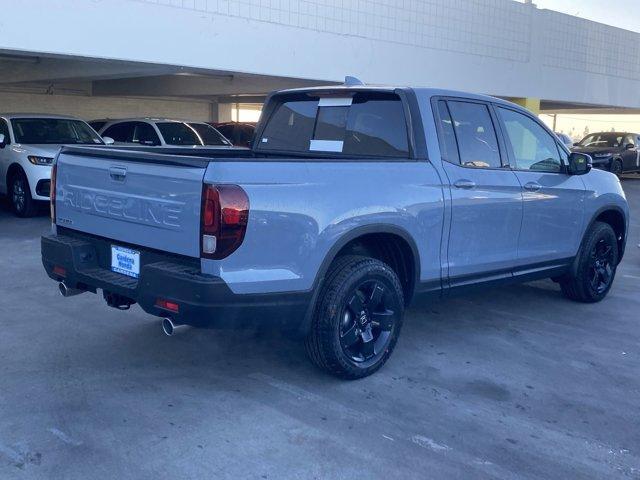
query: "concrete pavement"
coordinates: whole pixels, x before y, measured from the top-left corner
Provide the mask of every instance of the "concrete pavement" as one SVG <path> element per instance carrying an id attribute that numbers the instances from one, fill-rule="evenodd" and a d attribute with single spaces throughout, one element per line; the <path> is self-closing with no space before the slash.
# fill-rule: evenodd
<path id="1" fill-rule="evenodd" d="M 307 361 L 301 344 L 273 333 L 188 330 L 170 339 L 162 334 L 159 321 L 134 307 L 128 313 L 107 308 L 100 295 L 86 294 L 64 300 L 40 265 L 39 237 L 50 226 L 46 215 L 26 220 L 14 218 L 3 203 L 0 214 L 0 479 L 329 479 L 522 478 L 527 479 L 640 478 L 640 251 L 640 177 L 631 177 L 623 182 L 632 208 L 632 224 L 627 253 L 609 297 L 598 305 L 582 305 L 565 300 L 551 280 L 494 289 L 434 303 L 426 310 L 410 310 L 394 356 L 379 373 L 363 381 L 343 382 L 322 374 Z"/>

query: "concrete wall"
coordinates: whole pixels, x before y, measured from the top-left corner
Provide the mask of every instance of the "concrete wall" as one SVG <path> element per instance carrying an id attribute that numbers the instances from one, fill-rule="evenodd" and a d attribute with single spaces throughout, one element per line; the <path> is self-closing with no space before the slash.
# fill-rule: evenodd
<path id="1" fill-rule="evenodd" d="M 88 120 L 103 118 L 143 117 L 148 116 L 179 118 L 207 121 L 211 119 L 212 113 L 210 102 L 198 102 L 163 100 L 130 98 L 77 96 L 73 95 L 47 95 L 26 93 L 4 92 L 0 91 L 0 112 L 18 112 L 64 114 L 70 114 Z"/>
<path id="2" fill-rule="evenodd" d="M 509 0 L 70 0 L 22 0 L 3 4 L 3 24 L 0 33 L 0 49 L 95 57 L 186 66 L 217 70 L 331 81 L 340 80 L 346 74 L 354 74 L 371 83 L 411 84 L 454 88 L 509 97 L 530 97 L 573 102 L 640 108 L 640 35 Z"/>

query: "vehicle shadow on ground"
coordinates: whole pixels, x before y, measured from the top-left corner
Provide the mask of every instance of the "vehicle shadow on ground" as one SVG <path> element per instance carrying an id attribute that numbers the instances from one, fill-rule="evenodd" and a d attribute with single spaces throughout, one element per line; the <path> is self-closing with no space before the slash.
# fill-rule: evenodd
<path id="1" fill-rule="evenodd" d="M 205 379 L 213 375 L 219 379 L 248 378 L 256 372 L 269 372 L 270 376 L 296 378 L 302 383 L 332 383 L 336 380 L 316 369 L 306 358 L 302 338 L 294 338 L 269 329 L 241 330 L 210 330 L 185 327 L 171 338 L 162 333 L 159 318 L 148 316 L 137 307 L 133 307 L 132 312 L 109 311 L 105 305 L 97 305 L 89 311 L 103 317 L 93 329 L 101 330 L 100 335 L 88 335 L 80 342 L 74 343 L 72 356 L 76 358 L 77 364 L 98 372 L 104 368 L 106 372 L 121 371 L 123 376 L 138 368 L 158 372 L 158 380 L 167 375 L 191 375 Z M 464 341 L 464 334 L 494 335 L 498 332 L 514 333 L 518 328 L 537 329 L 540 335 L 553 334 L 555 324 L 561 321 L 574 322 L 562 314 L 557 320 L 521 313 L 535 311 L 535 305 L 542 301 L 551 307 L 569 312 L 576 305 L 562 297 L 558 287 L 550 281 L 487 290 L 465 296 L 437 300 L 423 308 L 412 308 L 408 310 L 398 346 L 387 367 L 376 375 L 399 374 L 403 361 L 418 362 L 425 361 L 421 347 L 450 344 Z M 77 312 L 80 317 L 87 316 L 86 310 Z M 112 319 L 105 324 L 104 317 Z"/>

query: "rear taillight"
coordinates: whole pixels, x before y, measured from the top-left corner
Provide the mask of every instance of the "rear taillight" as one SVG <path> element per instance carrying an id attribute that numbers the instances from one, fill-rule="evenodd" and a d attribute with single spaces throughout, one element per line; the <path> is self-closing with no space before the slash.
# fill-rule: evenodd
<path id="1" fill-rule="evenodd" d="M 225 258 L 233 252 L 242 244 L 248 223 L 249 211 L 249 200 L 247 194 L 239 185 L 212 185 L 206 184 L 203 186 L 201 216 L 201 254 L 202 258 L 219 259 Z"/>
<path id="2" fill-rule="evenodd" d="M 55 207 L 56 197 L 56 188 L 57 166 L 57 162 L 55 162 L 52 167 L 50 185 L 50 193 L 49 191 L 50 199 L 50 212 L 52 223 L 55 224 L 56 222 L 56 211 Z"/>

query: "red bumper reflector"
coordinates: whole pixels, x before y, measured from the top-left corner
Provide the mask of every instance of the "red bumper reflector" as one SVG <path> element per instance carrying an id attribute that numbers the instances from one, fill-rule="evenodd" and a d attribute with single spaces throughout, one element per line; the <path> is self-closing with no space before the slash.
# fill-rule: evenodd
<path id="1" fill-rule="evenodd" d="M 53 271 L 54 274 L 62 277 L 66 277 L 66 269 L 60 266 L 54 266 Z"/>
<path id="2" fill-rule="evenodd" d="M 177 303 L 162 299 L 161 300 L 160 298 L 156 300 L 156 306 L 163 309 L 176 313 L 179 313 L 179 306 Z"/>

